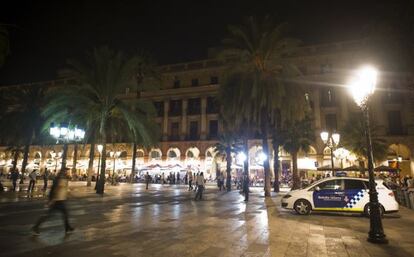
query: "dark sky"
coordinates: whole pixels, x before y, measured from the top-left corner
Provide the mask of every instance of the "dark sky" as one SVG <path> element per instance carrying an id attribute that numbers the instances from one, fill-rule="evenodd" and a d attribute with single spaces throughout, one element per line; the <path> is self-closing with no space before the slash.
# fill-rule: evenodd
<path id="1" fill-rule="evenodd" d="M 362 0 L 358 1 L 342 1 L 338 0 L 322 1 L 313 0 L 255 1 L 196 1 L 166 1 L 115 0 L 111 1 L 79 1 L 75 0 L 33 1 L 14 0 L 3 3 L 0 12 L 0 22 L 15 25 L 10 27 L 11 39 L 11 53 L 5 65 L 0 70 L 0 84 L 11 84 L 56 78 L 56 70 L 64 66 L 66 58 L 82 58 L 85 52 L 96 46 L 105 45 L 130 53 L 139 49 L 146 49 L 162 64 L 193 60 L 206 57 L 208 47 L 217 46 L 225 35 L 227 24 L 239 24 L 244 16 L 253 15 L 259 16 L 267 14 L 274 16 L 276 20 L 290 22 L 292 29 L 292 35 L 299 37 L 306 43 L 327 42 L 337 40 L 357 39 L 361 36 L 363 26 L 372 20 L 379 19 L 383 10 L 391 8 L 378 3 L 379 1 Z M 394 9 L 396 1 L 387 1 L 392 3 Z"/>

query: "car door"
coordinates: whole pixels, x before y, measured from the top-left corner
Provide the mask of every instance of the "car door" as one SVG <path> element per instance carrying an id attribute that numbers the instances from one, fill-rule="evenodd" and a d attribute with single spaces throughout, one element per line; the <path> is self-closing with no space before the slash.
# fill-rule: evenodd
<path id="1" fill-rule="evenodd" d="M 345 196 L 344 201 L 346 202 L 345 207 L 345 211 L 363 211 L 363 209 L 369 197 L 365 182 L 363 180 L 353 179 L 346 179 L 344 180 L 345 192 Z"/>
<path id="2" fill-rule="evenodd" d="M 313 188 L 313 201 L 315 210 L 341 210 L 344 208 L 345 202 L 344 203 L 345 193 L 343 183 L 343 179 L 334 179 L 326 181 L 320 183 Z"/>

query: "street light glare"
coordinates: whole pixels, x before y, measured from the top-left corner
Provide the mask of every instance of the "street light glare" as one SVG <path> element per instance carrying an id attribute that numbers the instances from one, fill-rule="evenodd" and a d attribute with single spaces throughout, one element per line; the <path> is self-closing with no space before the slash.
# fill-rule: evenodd
<path id="1" fill-rule="evenodd" d="M 103 145 L 97 145 L 98 152 L 101 153 L 102 153 L 103 147 Z"/>
<path id="2" fill-rule="evenodd" d="M 368 96 L 374 93 L 377 81 L 377 71 L 374 67 L 368 66 L 364 66 L 357 71 L 355 76 L 349 85 L 348 89 L 349 89 L 357 105 L 360 106 L 364 105 Z"/>
<path id="3" fill-rule="evenodd" d="M 238 163 L 243 163 L 246 159 L 247 157 L 244 152 L 239 152 L 237 155 L 237 159 Z"/>
<path id="4" fill-rule="evenodd" d="M 325 131 L 324 131 L 320 133 L 321 138 L 324 143 L 326 143 L 328 139 L 329 135 L 329 133 Z"/>
<path id="5" fill-rule="evenodd" d="M 340 134 L 339 133 L 336 133 L 332 134 L 333 143 L 336 145 L 338 145 L 340 140 Z"/>

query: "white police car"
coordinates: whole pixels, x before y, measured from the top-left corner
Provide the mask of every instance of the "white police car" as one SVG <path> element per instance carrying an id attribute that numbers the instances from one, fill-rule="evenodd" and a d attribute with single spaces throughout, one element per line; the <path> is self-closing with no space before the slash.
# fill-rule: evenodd
<path id="1" fill-rule="evenodd" d="M 282 207 L 288 209 L 293 209 L 299 214 L 306 215 L 313 211 L 349 212 L 360 212 L 369 215 L 369 196 L 368 192 L 369 187 L 369 183 L 368 179 L 341 177 L 331 177 L 316 182 L 306 188 L 298 190 L 293 190 L 286 194 L 282 199 Z M 378 192 L 378 198 L 381 206 L 380 210 L 381 214 L 393 212 L 397 212 L 399 208 L 398 204 L 395 199 L 392 191 L 386 187 L 382 180 L 376 180 L 376 188 Z"/>

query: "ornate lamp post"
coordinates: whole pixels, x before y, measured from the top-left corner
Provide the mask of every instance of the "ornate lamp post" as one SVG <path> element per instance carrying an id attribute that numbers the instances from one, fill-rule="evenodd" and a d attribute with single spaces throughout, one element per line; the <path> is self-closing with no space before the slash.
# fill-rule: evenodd
<path id="1" fill-rule="evenodd" d="M 379 243 L 386 244 L 388 241 L 384 233 L 380 213 L 380 205 L 378 199 L 378 194 L 376 190 L 376 185 L 374 175 L 373 153 L 372 148 L 371 136 L 369 118 L 369 97 L 374 93 L 377 80 L 377 71 L 372 67 L 366 66 L 357 71 L 356 75 L 351 82 L 348 87 L 356 104 L 361 108 L 364 118 L 364 127 L 366 139 L 367 149 L 369 181 L 369 194 L 370 200 L 369 204 L 370 222 L 370 230 L 368 234 L 368 241 L 374 243 Z"/>
<path id="2" fill-rule="evenodd" d="M 112 184 L 115 184 L 114 178 L 115 176 L 115 169 L 116 159 L 120 156 L 121 152 L 119 151 L 111 151 L 110 153 L 110 157 L 114 158 L 113 159 L 113 165 L 112 180 Z"/>
<path id="3" fill-rule="evenodd" d="M 97 149 L 99 154 L 98 163 L 98 168 L 96 181 L 95 185 L 95 189 L 96 189 L 96 185 L 97 186 L 100 174 L 101 157 L 101 156 L 103 148 L 103 145 L 97 145 Z"/>
<path id="4" fill-rule="evenodd" d="M 340 134 L 338 133 L 332 133 L 332 134 L 326 131 L 322 131 L 320 134 L 322 140 L 325 146 L 329 148 L 330 150 L 331 155 L 331 159 L 332 175 L 335 175 L 334 166 L 334 153 L 333 153 L 335 149 L 338 145 L 340 140 Z"/>
<path id="5" fill-rule="evenodd" d="M 78 142 L 83 140 L 85 135 L 85 131 L 81 129 L 77 128 L 77 126 L 71 127 L 64 123 L 58 124 L 60 125 L 54 125 L 56 124 L 52 123 L 49 131 L 50 135 L 56 139 L 58 144 L 61 140 L 64 144 L 63 147 L 63 151 L 61 156 L 62 158 L 61 171 L 65 169 L 66 167 L 66 163 L 68 147 L 68 143 L 71 142 Z"/>

